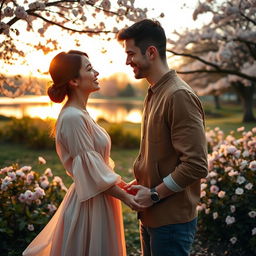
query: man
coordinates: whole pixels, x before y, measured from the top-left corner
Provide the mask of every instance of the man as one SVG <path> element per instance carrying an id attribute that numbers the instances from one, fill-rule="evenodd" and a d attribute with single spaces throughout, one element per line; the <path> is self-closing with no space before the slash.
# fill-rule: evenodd
<path id="1" fill-rule="evenodd" d="M 134 172 L 136 180 L 131 183 L 127 189 L 137 189 L 136 201 L 147 209 L 138 213 L 141 221 L 141 243 L 144 256 L 187 256 L 193 241 L 196 229 L 197 217 L 196 207 L 200 197 L 200 179 L 207 175 L 207 149 L 204 128 L 204 113 L 199 99 L 190 87 L 178 77 L 175 71 L 168 68 L 166 57 L 166 38 L 165 33 L 159 22 L 146 19 L 136 23 L 130 27 L 119 32 L 118 40 L 123 41 L 127 55 L 126 64 L 131 66 L 136 79 L 146 78 L 150 85 L 145 99 L 142 123 L 142 133 L 140 152 L 134 164 Z"/>

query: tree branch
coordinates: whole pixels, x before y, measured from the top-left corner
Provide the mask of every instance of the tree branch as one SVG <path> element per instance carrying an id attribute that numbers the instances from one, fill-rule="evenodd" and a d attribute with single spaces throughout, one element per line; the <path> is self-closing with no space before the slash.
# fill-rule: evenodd
<path id="1" fill-rule="evenodd" d="M 221 69 L 217 70 L 213 70 L 199 69 L 200 70 L 183 71 L 177 71 L 178 74 L 185 74 L 202 73 L 216 73 L 231 74 L 236 75 L 240 77 L 244 78 L 248 80 L 256 82 L 256 77 L 254 76 L 247 75 L 238 71 L 233 70 Z"/>
<path id="2" fill-rule="evenodd" d="M 240 11 L 241 12 L 239 12 L 241 16 L 245 18 L 247 20 L 255 25 L 256 25 L 256 21 L 255 21 L 244 14 Z"/>
<path id="3" fill-rule="evenodd" d="M 61 27 L 61 28 L 72 32 L 85 33 L 91 33 L 95 34 L 106 33 L 104 34 L 109 33 L 115 33 L 111 31 L 105 31 L 101 30 L 103 31 L 87 30 L 79 30 L 70 28 L 63 25 L 59 24 L 56 22 L 46 19 L 46 18 L 39 15 L 35 13 L 29 15 L 34 16 L 41 19 L 46 22 L 51 24 L 54 25 Z"/>

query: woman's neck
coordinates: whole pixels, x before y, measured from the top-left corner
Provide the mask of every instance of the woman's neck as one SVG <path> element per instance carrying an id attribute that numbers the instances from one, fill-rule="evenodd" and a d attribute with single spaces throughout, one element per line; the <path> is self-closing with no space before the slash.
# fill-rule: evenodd
<path id="1" fill-rule="evenodd" d="M 82 109 L 86 109 L 88 98 L 88 96 L 86 96 L 79 94 L 74 94 L 70 95 L 65 105 L 66 106 L 71 106 L 76 107 Z"/>

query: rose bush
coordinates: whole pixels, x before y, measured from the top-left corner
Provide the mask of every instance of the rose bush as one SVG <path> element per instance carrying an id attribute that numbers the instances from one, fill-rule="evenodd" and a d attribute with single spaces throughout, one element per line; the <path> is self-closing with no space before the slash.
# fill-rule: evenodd
<path id="1" fill-rule="evenodd" d="M 28 244 L 40 231 L 48 222 L 60 204 L 67 190 L 60 177 L 53 175 L 50 168 L 46 168 L 42 175 L 33 170 L 31 166 L 23 166 L 20 169 L 16 163 L 11 166 L 5 167 L 0 170 L 0 255 L 21 255 L 22 252 Z M 44 158 L 40 157 L 39 156 L 38 160 L 42 167 L 46 162 Z"/>
<path id="2" fill-rule="evenodd" d="M 202 182 L 201 189 L 201 204 L 198 205 L 199 215 L 198 235 L 200 240 L 206 243 L 210 250 L 214 251 L 218 255 L 255 255 L 256 247 L 256 206 L 255 201 L 256 191 L 255 187 L 256 173 L 256 127 L 246 133 L 243 127 L 237 129 L 237 133 L 235 137 L 235 132 L 231 132 L 227 136 L 218 128 L 206 132 L 210 153 L 208 156 L 209 174 Z"/>

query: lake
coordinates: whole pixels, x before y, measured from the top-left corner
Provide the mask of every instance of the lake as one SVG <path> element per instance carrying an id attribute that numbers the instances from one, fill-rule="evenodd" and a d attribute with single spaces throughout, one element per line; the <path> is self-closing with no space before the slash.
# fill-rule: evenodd
<path id="1" fill-rule="evenodd" d="M 0 97 L 0 115 L 11 117 L 21 118 L 25 116 L 34 117 L 38 117 L 42 119 L 52 118 L 55 119 L 57 118 L 63 104 L 52 103 L 47 96 L 22 96 L 14 99 L 6 97 Z M 127 121 L 135 123 L 140 123 L 142 114 L 142 106 L 143 102 L 138 100 L 118 100 L 113 98 L 113 100 L 107 99 L 95 99 L 93 98 L 88 100 L 87 110 L 96 122 L 98 119 L 102 118 L 110 122 L 118 122 L 116 123 Z"/>

